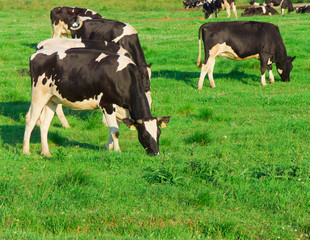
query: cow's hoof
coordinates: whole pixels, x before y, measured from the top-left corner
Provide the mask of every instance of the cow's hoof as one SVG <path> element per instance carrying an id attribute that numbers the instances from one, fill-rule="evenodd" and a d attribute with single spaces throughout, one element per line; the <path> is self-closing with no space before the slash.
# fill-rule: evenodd
<path id="1" fill-rule="evenodd" d="M 42 155 L 49 158 L 49 157 L 53 156 L 49 153 L 51 152 L 41 152 L 41 156 Z"/>

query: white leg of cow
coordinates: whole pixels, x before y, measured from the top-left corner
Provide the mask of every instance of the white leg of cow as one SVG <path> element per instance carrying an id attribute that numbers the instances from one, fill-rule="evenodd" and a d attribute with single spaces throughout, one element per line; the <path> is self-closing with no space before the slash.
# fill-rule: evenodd
<path id="1" fill-rule="evenodd" d="M 283 16 L 284 12 L 284 8 L 281 8 L 281 13 Z"/>
<path id="2" fill-rule="evenodd" d="M 269 81 L 270 83 L 274 83 L 275 82 L 273 72 L 272 74 L 272 70 L 269 70 Z"/>
<path id="3" fill-rule="evenodd" d="M 264 86 L 268 85 L 266 84 L 265 73 L 261 75 L 261 84 Z"/>
<path id="4" fill-rule="evenodd" d="M 58 104 L 57 108 L 56 109 L 56 113 L 63 127 L 68 128 L 70 128 L 70 126 L 65 116 L 63 111 L 62 104 Z"/>
<path id="5" fill-rule="evenodd" d="M 55 112 L 58 105 L 52 102 L 50 100 L 46 106 L 45 107 L 43 112 L 42 110 L 41 119 L 40 131 L 41 133 L 41 154 L 47 157 L 50 157 L 51 155 L 49 151 L 47 138 L 49 127 Z"/>
<path id="6" fill-rule="evenodd" d="M 119 142 L 118 144 L 119 130 L 119 125 L 116 119 L 116 116 L 114 110 L 112 114 L 108 114 L 105 109 L 104 112 L 104 114 L 110 131 L 109 136 L 108 142 L 106 146 L 106 150 L 112 151 L 112 149 L 115 151 L 120 151 Z"/>
<path id="7" fill-rule="evenodd" d="M 41 96 L 41 98 L 39 97 L 35 98 L 34 93 L 31 98 L 36 100 L 32 100 L 30 108 L 30 111 L 27 113 L 26 118 L 26 123 L 24 136 L 23 145 L 23 153 L 28 154 L 29 156 L 30 152 L 29 150 L 30 144 L 30 137 L 33 129 L 36 123 L 40 116 L 44 106 L 49 100 L 50 96 L 46 97 L 45 98 Z M 36 99 L 39 99 L 37 102 Z"/>
<path id="8" fill-rule="evenodd" d="M 216 87 L 213 78 L 213 70 L 215 63 L 215 58 L 212 58 L 210 56 L 206 64 L 202 64 L 202 66 L 199 80 L 198 85 L 198 90 L 200 90 L 202 89 L 204 80 L 207 73 L 209 78 L 210 84 L 211 87 L 214 88 Z"/>
<path id="9" fill-rule="evenodd" d="M 238 19 L 236 6 L 234 2 L 233 1 L 232 6 L 233 13 L 236 19 Z"/>
<path id="10" fill-rule="evenodd" d="M 226 0 L 224 0 L 224 4 L 228 17 L 229 19 L 231 14 L 230 11 L 230 6 Z"/>

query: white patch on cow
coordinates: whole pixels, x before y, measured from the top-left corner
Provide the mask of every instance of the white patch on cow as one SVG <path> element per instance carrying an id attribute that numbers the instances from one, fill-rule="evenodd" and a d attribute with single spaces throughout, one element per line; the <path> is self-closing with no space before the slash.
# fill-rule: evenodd
<path id="1" fill-rule="evenodd" d="M 83 21 L 88 20 L 93 18 L 86 16 L 85 16 L 79 16 L 79 18 Z M 72 24 L 72 26 L 73 26 L 73 25 Z"/>
<path id="2" fill-rule="evenodd" d="M 262 6 L 263 14 L 267 13 L 266 12 L 266 7 L 264 6 Z"/>
<path id="3" fill-rule="evenodd" d="M 122 47 L 121 46 L 117 53 L 120 55 L 124 55 L 128 54 L 128 51 L 126 50 Z"/>
<path id="4" fill-rule="evenodd" d="M 100 95 L 96 96 L 92 97 L 94 98 L 85 99 L 82 101 L 78 101 L 74 102 L 70 101 L 62 96 L 57 90 L 57 86 L 53 86 L 52 89 L 53 96 L 52 99 L 53 102 L 60 104 L 60 103 L 74 110 L 92 110 L 98 108 L 100 100 L 102 96 L 102 92 Z"/>
<path id="5" fill-rule="evenodd" d="M 261 84 L 264 86 L 268 85 L 266 84 L 265 73 L 261 75 Z"/>
<path id="6" fill-rule="evenodd" d="M 279 74 L 282 74 L 283 72 L 284 71 L 278 68 L 277 70 Z"/>
<path id="7" fill-rule="evenodd" d="M 121 71 L 125 68 L 130 64 L 134 64 L 134 62 L 129 58 L 125 56 L 121 55 L 119 55 L 119 57 L 117 61 L 118 63 L 118 67 L 116 71 L 119 72 L 117 71 Z"/>
<path id="8" fill-rule="evenodd" d="M 157 121 L 156 119 L 152 119 L 154 120 L 144 121 L 144 124 L 147 132 L 149 132 L 149 133 L 156 142 L 157 142 L 157 129 L 158 131 L 157 125 Z"/>
<path id="9" fill-rule="evenodd" d="M 104 58 L 108 56 L 109 55 L 107 55 L 103 53 L 102 53 L 97 57 L 98 58 L 94 61 L 99 62 Z"/>
<path id="10" fill-rule="evenodd" d="M 123 33 L 119 36 L 112 40 L 112 42 L 116 43 L 122 38 L 125 36 L 136 34 L 137 34 L 137 32 L 131 25 L 127 24 L 126 24 L 123 29 Z"/>
<path id="11" fill-rule="evenodd" d="M 98 13 L 90 9 L 87 9 L 85 13 L 89 12 L 93 13 L 91 14 L 94 15 Z"/>
<path id="12" fill-rule="evenodd" d="M 66 36 L 70 35 L 71 37 L 71 32 L 69 30 L 69 26 L 63 21 L 59 20 L 59 22 L 56 26 L 55 22 L 53 25 L 54 31 L 53 37 L 55 38 L 59 38 L 61 36 Z"/>
<path id="13" fill-rule="evenodd" d="M 272 63 L 270 59 L 270 57 L 267 62 L 267 65 L 271 65 Z"/>
<path id="14" fill-rule="evenodd" d="M 30 60 L 33 60 L 38 54 L 51 55 L 55 53 L 57 53 L 57 54 L 60 60 L 61 59 L 62 59 L 66 57 L 66 52 L 65 52 L 67 49 L 59 47 L 57 48 L 58 47 L 54 47 L 52 48 L 48 48 L 39 50 L 31 56 Z"/>
<path id="15" fill-rule="evenodd" d="M 37 49 L 46 48 L 53 48 L 58 47 L 67 48 L 81 47 L 85 48 L 86 47 L 84 43 L 81 42 L 81 39 L 76 39 L 58 38 L 50 38 L 52 39 L 48 39 L 41 42 L 37 45 Z"/>
<path id="16" fill-rule="evenodd" d="M 256 54 L 242 58 L 237 55 L 231 47 L 232 46 L 227 45 L 225 41 L 224 43 L 220 44 L 216 44 L 210 51 L 209 50 L 210 56 L 217 57 L 215 56 L 220 56 L 224 57 L 237 61 L 245 60 L 253 58 L 255 59 L 259 59 L 259 54 Z"/>

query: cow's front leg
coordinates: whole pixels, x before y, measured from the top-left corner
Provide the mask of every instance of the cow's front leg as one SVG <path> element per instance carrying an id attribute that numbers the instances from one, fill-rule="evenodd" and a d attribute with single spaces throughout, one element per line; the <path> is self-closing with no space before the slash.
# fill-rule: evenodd
<path id="1" fill-rule="evenodd" d="M 120 151 L 119 142 L 118 144 L 119 132 L 119 122 L 117 121 L 115 111 L 113 106 L 112 105 L 104 108 L 103 107 L 103 111 L 110 131 L 108 141 L 106 146 L 106 150 L 112 151 L 112 150 L 116 151 Z"/>
<path id="2" fill-rule="evenodd" d="M 224 0 L 224 6 L 226 10 L 228 17 L 229 19 L 231 14 L 230 11 L 230 6 L 227 1 L 228 0 Z"/>
<path id="3" fill-rule="evenodd" d="M 272 65 L 270 64 L 271 65 L 267 65 L 267 68 L 269 72 L 269 81 L 270 83 L 274 83 L 275 82 L 273 73 L 272 72 Z"/>
<path id="4" fill-rule="evenodd" d="M 267 67 L 267 63 L 269 58 L 268 58 L 264 56 L 260 55 L 260 63 L 261 79 L 261 84 L 264 86 L 268 85 L 266 83 L 265 75 Z"/>

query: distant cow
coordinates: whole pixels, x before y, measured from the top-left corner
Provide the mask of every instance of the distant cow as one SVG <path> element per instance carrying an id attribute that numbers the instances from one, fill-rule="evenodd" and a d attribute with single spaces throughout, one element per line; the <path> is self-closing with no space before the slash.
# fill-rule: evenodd
<path id="1" fill-rule="evenodd" d="M 89 110 L 100 108 L 104 113 L 111 131 L 113 140 L 107 148 L 109 149 L 114 148 L 115 151 L 119 150 L 118 139 L 119 132 L 113 129 L 118 129 L 113 104 L 120 106 L 129 110 L 132 119 L 121 119 L 127 125 L 134 125 L 138 132 L 138 138 L 141 144 L 148 154 L 153 155 L 159 154 L 159 140 L 160 132 L 159 125 L 169 122 L 169 117 L 153 117 L 143 88 L 141 76 L 137 67 L 131 59 L 124 56 L 92 49 L 77 48 L 65 49 L 61 48 L 51 49 L 41 49 L 31 56 L 30 63 L 32 93 L 30 110 L 26 117 L 26 124 L 23 145 L 23 152 L 29 155 L 30 139 L 31 133 L 39 117 L 41 122 L 40 128 L 41 132 L 41 153 L 46 156 L 51 156 L 48 146 L 47 137 L 49 126 L 55 112 L 57 104 L 63 104 L 75 110 Z"/>
<path id="2" fill-rule="evenodd" d="M 205 57 L 202 67 L 197 89 L 202 89 L 205 76 L 208 74 L 211 87 L 214 88 L 215 84 L 213 78 L 213 71 L 215 63 L 215 58 L 219 56 L 225 57 L 234 60 L 244 60 L 252 58 L 258 59 L 260 61 L 261 83 L 264 87 L 266 85 L 265 74 L 267 68 L 269 71 L 270 84 L 274 82 L 274 77 L 272 73 L 272 63 L 276 64 L 277 70 L 282 80 L 286 82 L 290 80 L 290 73 L 293 67 L 292 62 L 295 58 L 288 56 L 281 36 L 278 27 L 270 23 L 249 21 L 235 21 L 233 22 L 212 22 L 203 24 L 199 29 L 199 54 L 197 62 L 198 68 L 201 64 L 201 34 L 204 43 Z"/>
<path id="3" fill-rule="evenodd" d="M 137 31 L 129 24 L 113 20 L 105 19 L 93 19 L 81 21 L 80 17 L 76 17 L 71 20 L 70 27 L 71 34 L 73 38 L 78 38 L 94 40 L 102 40 L 118 44 L 128 51 L 132 58 L 134 62 L 139 68 L 143 81 L 144 87 L 150 86 L 151 70 L 151 65 L 148 65 L 146 62 L 145 56 L 140 43 Z"/>
<path id="4" fill-rule="evenodd" d="M 185 0 L 184 2 L 183 0 L 183 4 L 185 8 L 186 9 L 199 7 L 203 7 L 202 6 L 205 0 Z"/>
<path id="5" fill-rule="evenodd" d="M 50 14 L 52 29 L 52 37 L 58 37 L 62 36 L 66 37 L 70 35 L 69 26 L 69 21 L 74 17 L 78 16 L 82 17 L 83 20 L 88 19 L 93 19 L 102 18 L 102 16 L 98 13 L 92 10 L 83 8 L 71 7 L 57 7 L 52 9 Z M 54 28 L 54 33 L 53 31 Z"/>
<path id="6" fill-rule="evenodd" d="M 257 3 L 253 0 L 250 3 L 251 5 L 260 6 L 278 6 L 281 8 L 281 14 L 284 14 L 284 9 L 288 9 L 288 13 L 289 13 L 295 10 L 294 9 L 291 0 L 265 0 L 265 2 L 266 3 L 262 4 Z"/>
<path id="7" fill-rule="evenodd" d="M 218 13 L 222 8 L 222 10 L 226 9 L 229 18 L 230 16 L 230 7 L 232 7 L 235 18 L 237 19 L 237 12 L 236 7 L 235 0 L 207 0 L 203 5 L 203 11 L 205 15 L 205 19 L 211 18 L 212 17 L 212 13 L 214 13 L 217 19 Z"/>
<path id="8" fill-rule="evenodd" d="M 275 9 L 270 6 L 262 6 L 260 7 L 253 7 L 245 9 L 241 14 L 242 17 L 245 17 L 257 15 L 277 15 L 279 14 Z"/>
<path id="9" fill-rule="evenodd" d="M 296 13 L 310 13 L 310 5 L 304 5 L 306 6 L 298 7 L 296 9 Z"/>
<path id="10" fill-rule="evenodd" d="M 97 49 L 110 52 L 115 53 L 129 57 L 131 57 L 129 53 L 123 48 L 117 44 L 99 40 L 74 39 L 60 38 L 51 38 L 40 42 L 37 46 L 37 50 L 43 49 L 50 48 L 54 49 L 56 47 L 60 47 L 69 49 L 70 48 L 90 48 Z M 68 122 L 63 112 L 61 103 L 59 104 L 56 110 L 57 115 L 60 120 L 62 125 L 67 128 L 70 127 Z M 119 110 L 116 106 L 117 110 L 116 112 L 119 119 L 125 118 L 128 114 L 124 116 L 125 111 Z M 150 104 L 152 103 L 150 90 L 149 86 L 146 90 L 147 97 Z M 103 119 L 103 123 L 106 124 L 105 117 Z M 120 113 L 122 113 L 120 117 Z"/>

